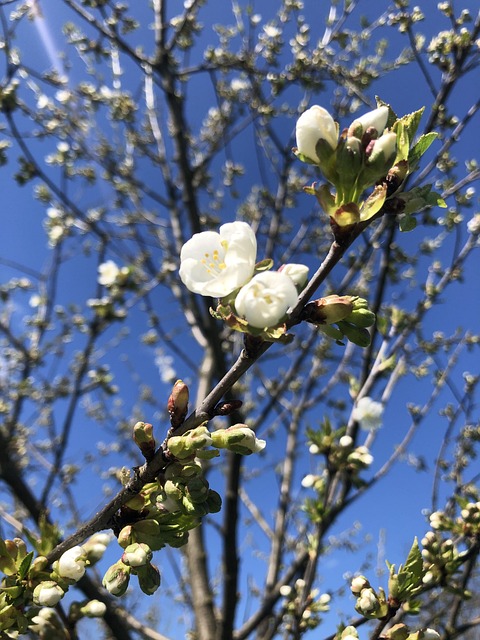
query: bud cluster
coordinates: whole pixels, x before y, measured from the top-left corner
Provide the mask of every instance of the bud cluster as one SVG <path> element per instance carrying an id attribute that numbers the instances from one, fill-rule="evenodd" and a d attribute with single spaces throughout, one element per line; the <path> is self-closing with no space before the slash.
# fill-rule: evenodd
<path id="1" fill-rule="evenodd" d="M 302 319 L 314 324 L 323 332 L 340 343 L 345 338 L 357 345 L 364 347 L 370 345 L 370 334 L 368 330 L 375 322 L 375 314 L 368 309 L 368 304 L 366 300 L 357 296 L 346 296 L 330 295 L 308 303 L 303 310 Z"/>
<path id="2" fill-rule="evenodd" d="M 428 531 L 422 540 L 422 556 L 424 563 L 425 573 L 423 579 L 423 583 L 427 586 L 441 583 L 448 577 L 450 583 L 452 578 L 458 569 L 462 559 L 461 553 L 451 539 L 442 540 L 437 532 Z"/>
<path id="3" fill-rule="evenodd" d="M 28 627 L 37 631 L 39 637 L 57 638 L 61 637 L 56 617 L 46 613 L 37 607 L 55 607 L 64 596 L 68 589 L 82 578 L 88 565 L 97 561 L 103 555 L 110 538 L 104 534 L 97 534 L 88 540 L 84 546 L 77 546 L 68 550 L 53 564 L 52 569 L 48 571 L 48 559 L 43 556 L 34 557 L 34 551 L 28 552 L 25 542 L 18 537 L 11 540 L 0 539 L 0 569 L 5 575 L 0 586 L 0 632 L 14 630 L 24 634 Z"/>
<path id="4" fill-rule="evenodd" d="M 352 580 L 351 587 L 352 594 L 357 598 L 355 606 L 356 611 L 368 619 L 378 619 L 387 615 L 389 608 L 384 590 L 379 588 L 377 592 L 372 588 L 368 580 L 363 576 L 358 576 Z"/>
<path id="5" fill-rule="evenodd" d="M 424 191 L 413 190 L 402 194 L 401 189 L 407 176 L 417 167 L 420 159 L 435 138 L 437 134 L 425 134 L 411 147 L 423 109 L 398 119 L 388 105 L 380 103 L 379 107 L 354 120 L 339 136 L 339 127 L 327 110 L 316 104 L 302 114 L 296 123 L 296 136 L 297 146 L 294 152 L 301 161 L 316 165 L 323 176 L 335 189 L 333 194 L 328 184 L 306 188 L 305 192 L 315 195 L 321 207 L 329 217 L 337 239 L 341 237 L 343 228 L 367 221 L 380 212 L 388 199 L 393 197 L 389 211 L 396 213 L 404 211 L 410 219 L 412 213 L 432 204 L 445 204 L 437 194 L 430 193 L 431 185 Z M 371 193 L 365 198 L 363 192 L 372 187 Z M 404 225 L 405 231 L 415 225 Z"/>
<path id="6" fill-rule="evenodd" d="M 321 613 L 329 611 L 331 596 L 327 593 L 319 594 L 318 589 L 313 589 L 307 594 L 304 593 L 305 589 L 305 581 L 302 579 L 297 579 L 293 587 L 287 584 L 280 588 L 280 592 L 286 601 L 284 605 L 285 614 L 284 618 L 285 630 L 289 632 L 296 628 L 302 631 L 315 629 L 321 622 Z"/>

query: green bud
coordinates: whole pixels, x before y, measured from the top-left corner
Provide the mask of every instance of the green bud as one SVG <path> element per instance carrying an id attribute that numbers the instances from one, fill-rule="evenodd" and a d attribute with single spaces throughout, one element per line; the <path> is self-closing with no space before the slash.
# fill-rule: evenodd
<path id="1" fill-rule="evenodd" d="M 131 544 L 135 542 L 133 529 L 132 525 L 127 525 L 123 527 L 118 536 L 118 544 L 123 548 L 125 548 Z"/>
<path id="2" fill-rule="evenodd" d="M 161 582 L 161 577 L 158 568 L 150 563 L 146 564 L 146 565 L 136 568 L 135 572 L 138 578 L 140 589 L 147 595 L 151 595 L 155 593 L 159 587 Z"/>
<path id="3" fill-rule="evenodd" d="M 149 563 L 153 555 L 149 546 L 144 543 L 135 543 L 126 547 L 121 559 L 124 564 L 131 567 L 137 568 L 146 564 Z"/>
<path id="4" fill-rule="evenodd" d="M 126 565 L 120 560 L 119 560 L 108 569 L 104 576 L 102 583 L 105 588 L 110 593 L 115 596 L 123 596 L 128 587 L 130 578 L 131 568 Z"/>
<path id="5" fill-rule="evenodd" d="M 206 505 L 209 513 L 218 513 L 221 509 L 222 503 L 222 499 L 220 495 L 215 491 L 210 489 L 207 496 Z"/>
<path id="6" fill-rule="evenodd" d="M 153 427 L 151 424 L 143 422 L 137 422 L 134 427 L 133 432 L 133 436 L 135 443 L 139 448 L 146 460 L 150 460 L 154 456 L 156 444 L 153 435 Z"/>
<path id="7" fill-rule="evenodd" d="M 385 636 L 389 640 L 406 640 L 409 634 L 408 627 L 401 623 L 399 623 L 390 628 L 386 633 Z"/>
<path id="8" fill-rule="evenodd" d="M 153 551 L 161 549 L 164 545 L 164 541 L 161 536 L 161 531 L 159 523 L 157 520 L 151 518 L 138 521 L 132 526 L 134 533 L 135 542 L 145 543 Z"/>
<path id="9" fill-rule="evenodd" d="M 345 321 L 338 322 L 338 327 L 342 332 L 348 339 L 350 341 L 359 346 L 364 347 L 369 346 L 371 338 L 370 339 L 370 334 L 366 328 L 359 327 L 352 325 Z"/>
<path id="10" fill-rule="evenodd" d="M 355 183 L 362 166 L 363 158 L 361 143 L 358 138 L 351 136 L 345 138 L 341 138 L 336 153 L 336 166 L 338 178 L 335 184 L 342 187 L 345 192 L 349 191 Z"/>
<path id="11" fill-rule="evenodd" d="M 171 454 L 180 459 L 184 459 L 194 456 L 196 451 L 197 450 L 211 445 L 212 441 L 209 431 L 205 426 L 202 425 L 192 430 L 188 431 L 183 436 L 174 436 L 168 439 L 167 444 L 169 450 Z"/>
<path id="12" fill-rule="evenodd" d="M 326 297 L 315 300 L 307 304 L 305 307 L 302 318 L 311 323 L 319 325 L 330 325 L 346 318 L 351 314 L 354 308 L 353 301 L 355 299 L 350 296 L 345 296 L 331 295 Z"/>
<path id="13" fill-rule="evenodd" d="M 345 319 L 350 323 L 358 327 L 367 328 L 371 326 L 375 323 L 376 318 L 375 314 L 371 311 L 367 309 L 359 309 L 357 310 L 353 310 Z"/>
<path id="14" fill-rule="evenodd" d="M 90 618 L 100 618 L 104 616 L 106 612 L 106 607 L 105 603 L 95 599 L 88 601 L 88 602 L 82 606 L 80 610 L 83 616 Z"/>
<path id="15" fill-rule="evenodd" d="M 188 411 L 189 392 L 188 387 L 182 380 L 177 380 L 174 385 L 170 396 L 168 400 L 167 407 L 170 417 L 172 427 L 176 428 L 183 423 Z"/>
<path id="16" fill-rule="evenodd" d="M 225 429 L 221 429 L 212 433 L 212 442 L 213 446 L 220 449 L 225 448 L 235 453 L 246 455 L 259 452 L 265 448 L 266 444 L 264 440 L 257 439 L 254 432 L 246 424 L 237 424 Z"/>

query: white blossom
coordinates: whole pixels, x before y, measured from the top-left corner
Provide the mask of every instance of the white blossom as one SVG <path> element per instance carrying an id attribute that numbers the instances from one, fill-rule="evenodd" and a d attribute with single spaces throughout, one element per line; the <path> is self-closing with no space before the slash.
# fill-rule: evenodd
<path id="1" fill-rule="evenodd" d="M 366 396 L 359 399 L 353 410 L 352 415 L 353 419 L 358 422 L 361 429 L 372 431 L 380 427 L 381 427 L 384 408 L 381 403 L 373 400 L 370 397 Z"/>
<path id="2" fill-rule="evenodd" d="M 467 228 L 470 234 L 475 235 L 476 235 L 480 234 L 480 213 L 476 213 L 468 222 L 467 224 Z"/>
<path id="3" fill-rule="evenodd" d="M 316 149 L 317 143 L 321 140 L 325 140 L 332 150 L 336 149 L 338 142 L 338 134 L 337 125 L 328 111 L 319 105 L 314 105 L 302 114 L 299 118 L 296 124 L 296 140 L 298 152 L 315 162 L 320 162 Z"/>
<path id="4" fill-rule="evenodd" d="M 58 561 L 56 570 L 61 577 L 70 579 L 77 581 L 81 579 L 85 573 L 86 556 L 85 552 L 81 546 L 76 546 L 64 552 Z"/>
<path id="5" fill-rule="evenodd" d="M 247 223 L 237 221 L 220 226 L 219 232 L 208 231 L 196 234 L 182 247 L 180 258 L 181 264 L 179 273 L 182 281 L 189 290 L 204 296 L 223 297 L 231 293 L 249 281 L 254 271 L 256 256 L 256 240 L 254 232 Z"/>
<path id="6" fill-rule="evenodd" d="M 396 133 L 391 132 L 383 134 L 379 139 L 374 141 L 372 149 L 367 161 L 367 165 L 375 163 L 381 154 L 384 161 L 387 162 L 392 159 L 396 152 L 396 143 L 397 137 Z"/>
<path id="7" fill-rule="evenodd" d="M 298 298 L 297 290 L 291 278 L 280 272 L 265 271 L 256 275 L 239 291 L 235 300 L 235 307 L 238 314 L 244 318 L 251 326 L 262 329 L 275 326 L 281 321 L 290 307 L 294 306 Z"/>
<path id="8" fill-rule="evenodd" d="M 292 590 L 292 587 L 288 585 L 282 585 L 279 590 L 280 594 L 285 597 L 287 597 L 291 594 Z"/>
<path id="9" fill-rule="evenodd" d="M 109 260 L 99 265 L 98 270 L 99 274 L 98 279 L 99 284 L 103 286 L 109 287 L 114 284 L 120 272 L 119 268 L 114 261 Z"/>

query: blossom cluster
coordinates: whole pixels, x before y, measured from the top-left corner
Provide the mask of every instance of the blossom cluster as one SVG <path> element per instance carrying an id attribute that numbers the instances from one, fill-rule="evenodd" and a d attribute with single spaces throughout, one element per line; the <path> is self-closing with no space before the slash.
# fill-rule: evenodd
<path id="1" fill-rule="evenodd" d="M 436 133 L 424 134 L 412 145 L 423 109 L 398 119 L 389 106 L 379 102 L 379 106 L 356 119 L 340 133 L 338 124 L 326 109 L 316 104 L 301 114 L 296 125 L 296 147 L 294 151 L 301 161 L 316 165 L 328 184 L 308 186 L 305 192 L 315 195 L 320 205 L 330 219 L 335 235 L 340 238 L 344 229 L 361 222 L 366 222 L 381 212 L 387 201 L 390 200 L 390 212 L 402 215 L 400 229 L 409 230 L 415 226 L 411 214 L 431 205 L 446 206 L 438 194 L 431 192 L 431 185 L 408 192 L 401 192 L 406 178 L 418 165 L 419 160 L 436 137 Z M 373 187 L 372 191 L 366 196 L 365 191 Z M 329 185 L 334 185 L 333 193 Z"/>
<path id="2" fill-rule="evenodd" d="M 208 231 L 197 233 L 183 245 L 180 257 L 181 264 L 179 272 L 181 280 L 190 291 L 205 296 L 220 298 L 224 304 L 222 308 L 228 309 L 223 316 L 233 328 L 239 328 L 234 319 L 250 329 L 263 331 L 281 324 L 285 319 L 288 309 L 294 306 L 297 301 L 299 292 L 307 282 L 308 268 L 301 264 L 285 264 L 277 271 L 270 271 L 271 262 L 256 264 L 257 241 L 253 230 L 246 222 L 237 221 L 222 225 L 218 232 Z"/>
<path id="3" fill-rule="evenodd" d="M 62 554 L 49 571 L 47 557 L 40 555 L 35 558 L 33 552 L 27 553 L 26 543 L 18 537 L 12 540 L 0 540 L 0 569 L 5 575 L 0 587 L 0 633 L 18 630 L 25 632 L 29 629 L 39 637 L 52 639 L 63 636 L 59 633 L 62 628 L 52 608 L 56 606 L 71 586 L 77 583 L 84 575 L 87 567 L 96 563 L 103 555 L 110 540 L 110 535 L 98 533 L 81 545 L 74 546 Z M 84 617 L 102 617 L 106 610 L 105 604 L 96 600 L 80 602 L 71 602 L 69 617 L 77 619 Z"/>

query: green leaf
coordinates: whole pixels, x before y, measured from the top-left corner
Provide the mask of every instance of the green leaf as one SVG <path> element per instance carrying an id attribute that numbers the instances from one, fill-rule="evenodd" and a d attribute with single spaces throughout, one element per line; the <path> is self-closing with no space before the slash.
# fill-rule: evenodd
<path id="1" fill-rule="evenodd" d="M 423 106 L 422 108 L 410 114 L 408 114 L 399 119 L 395 125 L 394 130 L 401 124 L 404 128 L 407 136 L 410 141 L 414 138 L 416 133 L 422 116 L 425 109 Z"/>
<path id="2" fill-rule="evenodd" d="M 421 552 L 419 547 L 417 538 L 415 537 L 414 541 L 411 548 L 404 566 L 403 567 L 403 571 L 407 571 L 411 573 L 417 580 L 421 579 L 423 575 L 423 561 Z"/>
<path id="3" fill-rule="evenodd" d="M 24 579 L 26 576 L 28 572 L 34 555 L 34 551 L 32 551 L 26 555 L 22 560 L 19 567 L 18 572 L 20 579 Z"/>
<path id="4" fill-rule="evenodd" d="M 427 151 L 430 146 L 438 136 L 438 133 L 434 132 L 431 132 L 421 136 L 416 143 L 411 149 L 408 157 L 409 167 L 411 172 L 415 169 L 419 161 L 423 154 Z"/>
<path id="5" fill-rule="evenodd" d="M 432 191 L 432 185 L 428 184 L 420 187 L 417 187 L 409 191 L 399 194 L 397 197 L 405 202 L 404 212 L 407 216 L 413 213 L 419 212 L 427 207 L 439 206 L 443 208 L 446 207 L 446 204 L 439 194 Z"/>
<path id="6" fill-rule="evenodd" d="M 411 231 L 416 228 L 417 224 L 417 223 L 416 219 L 412 216 L 410 215 L 406 215 L 399 219 L 399 228 L 401 232 L 407 232 Z"/>
<path id="7" fill-rule="evenodd" d="M 397 135 L 397 154 L 395 159 L 394 164 L 401 162 L 408 159 L 410 143 L 410 138 L 408 134 L 408 130 L 403 123 L 402 120 L 399 120 L 394 127 L 394 131 L 396 131 Z"/>

